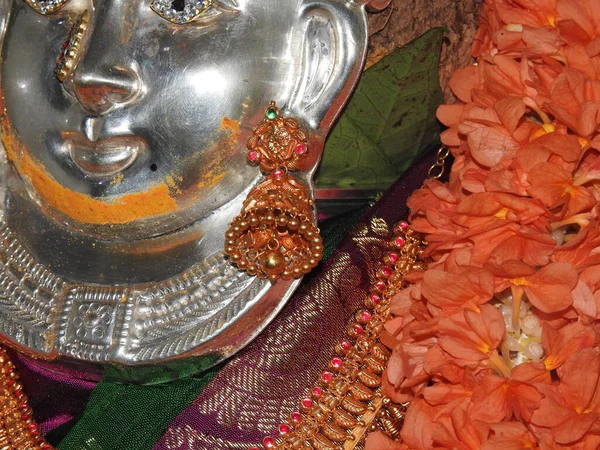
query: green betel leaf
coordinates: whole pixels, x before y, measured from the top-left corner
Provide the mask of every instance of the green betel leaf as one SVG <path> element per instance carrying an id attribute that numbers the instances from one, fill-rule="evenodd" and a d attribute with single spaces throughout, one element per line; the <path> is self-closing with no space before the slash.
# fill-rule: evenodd
<path id="1" fill-rule="evenodd" d="M 415 40 L 393 52 L 365 71 L 358 84 L 355 92 L 327 140 L 321 165 L 316 176 L 316 188 L 359 188 L 384 189 L 390 186 L 414 161 L 422 153 L 438 146 L 440 126 L 435 117 L 436 108 L 443 100 L 438 78 L 439 55 L 444 29 L 434 28 Z"/>

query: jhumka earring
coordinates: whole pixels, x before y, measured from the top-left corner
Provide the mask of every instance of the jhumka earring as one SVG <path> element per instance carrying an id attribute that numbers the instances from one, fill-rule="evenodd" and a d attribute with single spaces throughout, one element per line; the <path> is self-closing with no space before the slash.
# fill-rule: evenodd
<path id="1" fill-rule="evenodd" d="M 264 120 L 255 127 L 247 145 L 249 162 L 258 165 L 265 176 L 265 180 L 250 191 L 238 216 L 232 221 L 226 234 L 225 252 L 238 267 L 249 274 L 275 281 L 280 278 L 286 280 L 300 277 L 312 270 L 321 260 L 323 252 L 322 239 L 315 224 L 314 203 L 306 189 L 290 175 L 290 171 L 297 170 L 302 159 L 308 153 L 307 134 L 294 118 L 282 117 L 275 103 L 271 101 Z"/>

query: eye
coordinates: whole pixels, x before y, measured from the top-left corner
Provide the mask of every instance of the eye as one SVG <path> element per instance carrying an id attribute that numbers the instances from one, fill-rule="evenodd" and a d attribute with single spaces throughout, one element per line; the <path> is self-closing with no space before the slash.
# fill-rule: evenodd
<path id="1" fill-rule="evenodd" d="M 65 5 L 69 0 L 25 0 L 33 9 L 39 13 L 44 15 L 48 15 L 53 13 L 57 11 Z"/>
<path id="2" fill-rule="evenodd" d="M 213 0 L 152 0 L 151 7 L 156 12 L 163 18 L 175 24 L 182 24 L 192 22 L 213 5 Z"/>

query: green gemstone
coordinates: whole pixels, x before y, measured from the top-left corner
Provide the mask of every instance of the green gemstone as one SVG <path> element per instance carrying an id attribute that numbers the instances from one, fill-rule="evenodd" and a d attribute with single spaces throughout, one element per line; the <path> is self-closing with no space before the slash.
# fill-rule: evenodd
<path id="1" fill-rule="evenodd" d="M 274 109 L 271 108 L 266 111 L 266 117 L 270 120 L 274 120 L 276 117 L 277 119 L 277 111 Z"/>

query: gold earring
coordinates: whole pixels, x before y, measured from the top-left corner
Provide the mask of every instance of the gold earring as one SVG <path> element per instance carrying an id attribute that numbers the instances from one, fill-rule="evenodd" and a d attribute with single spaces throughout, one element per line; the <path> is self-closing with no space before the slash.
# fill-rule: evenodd
<path id="1" fill-rule="evenodd" d="M 295 119 L 282 117 L 275 103 L 271 102 L 262 122 L 255 127 L 247 143 L 249 163 L 258 164 L 265 175 L 265 180 L 250 191 L 238 216 L 232 221 L 226 234 L 225 252 L 238 267 L 251 275 L 272 280 L 298 278 L 312 270 L 321 260 L 323 251 L 322 239 L 315 224 L 314 204 L 306 189 L 288 173 L 299 168 L 299 164 L 308 151 L 307 134 Z"/>

